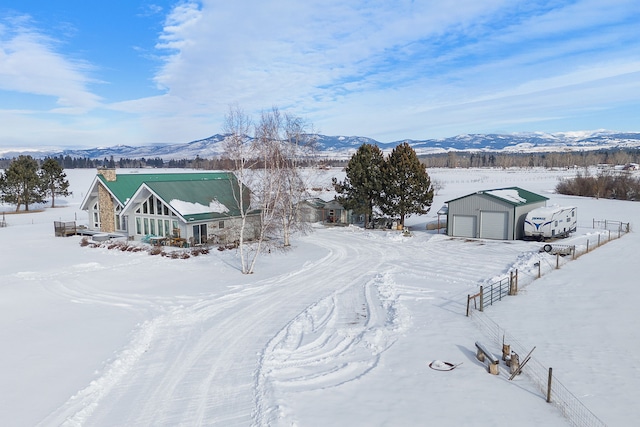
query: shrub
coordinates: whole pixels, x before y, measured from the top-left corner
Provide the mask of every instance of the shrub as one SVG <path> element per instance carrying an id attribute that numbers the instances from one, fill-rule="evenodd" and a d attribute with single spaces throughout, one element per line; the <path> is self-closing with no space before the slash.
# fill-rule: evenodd
<path id="1" fill-rule="evenodd" d="M 148 250 L 150 255 L 156 255 L 163 254 L 163 251 L 161 247 L 155 246 Z"/>

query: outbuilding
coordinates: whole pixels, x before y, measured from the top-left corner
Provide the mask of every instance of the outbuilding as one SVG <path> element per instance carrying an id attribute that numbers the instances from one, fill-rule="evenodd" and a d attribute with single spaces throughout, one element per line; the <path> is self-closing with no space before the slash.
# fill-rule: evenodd
<path id="1" fill-rule="evenodd" d="M 545 206 L 548 198 L 518 187 L 510 187 L 497 189 L 480 191 L 447 201 L 447 232 L 449 236 L 503 240 L 511 240 L 522 239 L 524 235 L 524 221 L 527 213 L 536 208 Z"/>

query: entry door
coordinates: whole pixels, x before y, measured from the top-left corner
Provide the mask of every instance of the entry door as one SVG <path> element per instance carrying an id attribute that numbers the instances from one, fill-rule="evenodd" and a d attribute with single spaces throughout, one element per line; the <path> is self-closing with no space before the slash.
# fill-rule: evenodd
<path id="1" fill-rule="evenodd" d="M 480 216 L 481 221 L 480 230 L 480 238 L 506 240 L 508 237 L 508 223 L 507 212 L 495 212 L 481 211 Z"/>

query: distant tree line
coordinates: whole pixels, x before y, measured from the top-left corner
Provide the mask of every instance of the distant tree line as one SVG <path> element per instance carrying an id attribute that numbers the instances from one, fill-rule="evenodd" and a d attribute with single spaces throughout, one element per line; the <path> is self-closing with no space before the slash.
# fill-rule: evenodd
<path id="1" fill-rule="evenodd" d="M 601 198 L 636 201 L 640 199 L 640 179 L 626 173 L 614 173 L 610 171 L 600 171 L 597 175 L 593 176 L 586 171 L 583 173 L 578 173 L 576 177 L 560 181 L 556 187 L 556 192 L 561 194 Z"/>
<path id="2" fill-rule="evenodd" d="M 501 168 L 516 167 L 524 168 L 531 167 L 553 168 L 584 167 L 600 164 L 623 165 L 630 163 L 640 163 L 640 149 L 629 149 L 553 152 L 528 153 L 480 152 L 452 152 L 420 156 L 421 161 L 429 168 L 437 167 L 442 168 L 497 167 Z"/>

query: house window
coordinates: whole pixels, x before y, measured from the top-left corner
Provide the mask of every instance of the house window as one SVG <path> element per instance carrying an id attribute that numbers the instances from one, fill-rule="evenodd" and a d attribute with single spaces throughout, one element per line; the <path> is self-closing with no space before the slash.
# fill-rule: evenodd
<path id="1" fill-rule="evenodd" d="M 155 214 L 155 210 L 154 208 L 155 204 L 154 203 L 154 196 L 150 196 L 148 200 L 149 208 L 149 212 L 152 216 L 153 215 Z"/>
<path id="2" fill-rule="evenodd" d="M 144 234 L 147 235 L 149 234 L 149 218 L 143 218 L 144 230 Z"/>
<path id="3" fill-rule="evenodd" d="M 140 217 L 137 217 L 135 218 L 136 222 L 136 234 L 141 235 L 142 233 L 142 226 L 141 222 L 142 222 Z"/>
<path id="4" fill-rule="evenodd" d="M 100 227 L 99 214 L 99 206 L 97 202 L 93 205 L 92 209 L 93 227 L 97 229 L 101 228 Z"/>
<path id="5" fill-rule="evenodd" d="M 162 203 L 160 199 L 156 199 L 156 211 L 158 215 L 163 215 L 163 207 Z"/>
<path id="6" fill-rule="evenodd" d="M 156 223 L 155 219 L 151 218 L 150 221 L 150 234 L 156 235 Z"/>
<path id="7" fill-rule="evenodd" d="M 219 223 L 218 227 L 221 229 L 225 228 L 224 227 L 224 221 L 219 221 Z"/>
<path id="8" fill-rule="evenodd" d="M 121 230 L 125 228 L 122 225 L 121 216 L 120 214 L 122 210 L 121 206 L 117 206 L 115 210 L 115 229 L 117 230 Z"/>
<path id="9" fill-rule="evenodd" d="M 148 204 L 146 200 L 142 205 L 142 213 L 144 214 L 148 214 Z"/>
<path id="10" fill-rule="evenodd" d="M 170 221 L 165 219 L 164 222 L 164 235 L 168 237 L 169 236 L 171 235 L 170 230 Z"/>
<path id="11" fill-rule="evenodd" d="M 207 225 L 205 224 L 200 224 L 198 225 L 194 225 L 193 228 L 193 236 L 194 244 L 206 244 L 207 242 Z"/>

